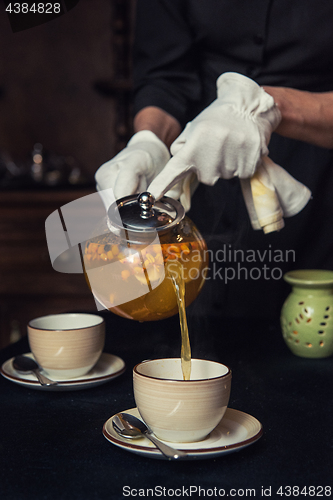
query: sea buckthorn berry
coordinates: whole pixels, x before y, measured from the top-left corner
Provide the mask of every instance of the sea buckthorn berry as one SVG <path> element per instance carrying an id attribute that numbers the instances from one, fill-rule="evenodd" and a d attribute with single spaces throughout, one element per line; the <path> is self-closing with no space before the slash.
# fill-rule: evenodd
<path id="1" fill-rule="evenodd" d="M 112 245 L 111 250 L 114 256 L 118 255 L 119 251 L 119 249 L 118 245 Z"/>
<path id="2" fill-rule="evenodd" d="M 178 247 L 174 245 L 170 245 L 167 249 L 167 259 L 165 260 L 175 260 L 177 259 L 179 255 L 180 249 L 178 251 Z"/>
<path id="3" fill-rule="evenodd" d="M 163 258 L 162 254 L 157 254 L 155 258 L 155 262 L 156 264 L 161 265 L 163 262 Z"/>
<path id="4" fill-rule="evenodd" d="M 121 275 L 123 280 L 127 280 L 129 278 L 130 274 L 129 270 L 123 270 L 121 273 Z"/>
<path id="5" fill-rule="evenodd" d="M 179 253 L 180 251 L 180 250 L 179 246 L 175 245 L 170 245 L 168 249 L 168 252 L 171 253 L 176 252 L 174 253 Z"/>
<path id="6" fill-rule="evenodd" d="M 148 262 L 153 263 L 155 262 L 155 258 L 151 255 L 153 254 L 147 253 L 146 258 L 147 261 L 148 259 Z"/>
<path id="7" fill-rule="evenodd" d="M 98 247 L 98 244 L 96 243 L 90 243 L 89 248 L 89 252 L 91 253 L 95 253 Z"/>

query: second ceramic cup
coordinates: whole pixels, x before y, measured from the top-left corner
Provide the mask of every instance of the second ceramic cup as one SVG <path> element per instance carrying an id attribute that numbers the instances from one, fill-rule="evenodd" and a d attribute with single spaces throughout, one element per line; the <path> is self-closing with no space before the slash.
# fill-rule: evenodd
<path id="1" fill-rule="evenodd" d="M 203 440 L 220 422 L 227 408 L 230 395 L 231 383 L 231 371 L 227 366 L 213 361 L 197 359 L 191 359 L 191 380 L 183 380 L 180 358 L 165 358 L 145 361 L 135 366 L 133 370 L 133 379 L 134 395 L 137 407 L 143 419 L 157 437 L 163 440 L 174 442 L 193 442 Z"/>
<path id="2" fill-rule="evenodd" d="M 105 326 L 104 319 L 100 316 L 92 314 L 77 313 L 59 314 L 44 316 L 31 320 L 28 325 L 28 337 L 30 348 L 38 364 L 52 377 L 56 380 L 61 379 L 68 379 L 78 377 L 84 375 L 96 364 L 103 350 L 105 339 Z"/>

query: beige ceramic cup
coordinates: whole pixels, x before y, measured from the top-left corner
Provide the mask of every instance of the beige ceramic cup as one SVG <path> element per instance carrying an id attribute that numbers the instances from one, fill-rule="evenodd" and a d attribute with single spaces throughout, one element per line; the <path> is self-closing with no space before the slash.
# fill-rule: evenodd
<path id="1" fill-rule="evenodd" d="M 69 313 L 44 316 L 31 320 L 28 325 L 28 339 L 31 351 L 39 365 L 55 380 L 75 378 L 86 374 L 96 364 L 103 350 L 105 339 L 105 326 L 104 319 L 100 316 L 91 314 L 77 313 Z"/>
<path id="2" fill-rule="evenodd" d="M 193 442 L 203 440 L 220 422 L 227 408 L 231 386 L 231 371 L 227 366 L 213 361 L 197 359 L 191 359 L 191 379 L 184 382 L 181 367 L 181 360 L 177 358 L 165 358 L 163 359 L 147 360 L 135 366 L 133 370 L 133 378 L 134 396 L 138 410 L 143 419 L 157 437 L 163 440 L 174 442 Z"/>

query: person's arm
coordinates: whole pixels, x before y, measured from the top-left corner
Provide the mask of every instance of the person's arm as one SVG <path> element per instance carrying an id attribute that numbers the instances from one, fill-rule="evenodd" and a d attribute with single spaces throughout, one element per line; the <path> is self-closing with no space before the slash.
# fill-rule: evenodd
<path id="1" fill-rule="evenodd" d="M 288 88 L 264 86 L 264 90 L 273 97 L 281 113 L 282 119 L 275 132 L 285 137 L 306 142 L 329 149 L 333 149 L 333 92 L 315 93 Z"/>
<path id="2" fill-rule="evenodd" d="M 314 144 L 318 146 L 331 149 L 333 146 L 333 92 L 318 93 L 314 93 L 288 88 L 263 86 L 264 90 L 273 97 L 280 110 L 282 117 L 281 121 L 275 132 L 286 137 Z M 151 106 L 143 109 L 135 116 L 134 123 L 134 128 L 136 132 L 142 130 L 151 130 L 169 147 L 181 132 L 181 127 L 178 121 L 173 117 L 161 109 L 156 107 Z"/>
<path id="3" fill-rule="evenodd" d="M 144 130 L 149 130 L 155 133 L 157 137 L 163 141 L 166 145 L 169 148 L 173 141 L 177 138 L 181 131 L 181 126 L 178 121 L 172 116 L 160 108 L 152 106 L 148 106 L 139 111 L 134 118 L 134 131 L 137 132 Z"/>

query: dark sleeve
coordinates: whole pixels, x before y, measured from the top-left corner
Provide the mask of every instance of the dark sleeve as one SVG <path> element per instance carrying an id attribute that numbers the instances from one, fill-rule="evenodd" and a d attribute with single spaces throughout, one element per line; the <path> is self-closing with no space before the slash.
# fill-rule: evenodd
<path id="1" fill-rule="evenodd" d="M 137 0 L 135 34 L 133 58 L 134 93 L 134 114 L 146 106 L 158 106 L 173 116 L 184 126 L 187 121 L 191 108 L 200 100 L 201 92 L 201 85 L 197 68 L 193 39 L 188 21 L 186 17 L 186 0 Z"/>

